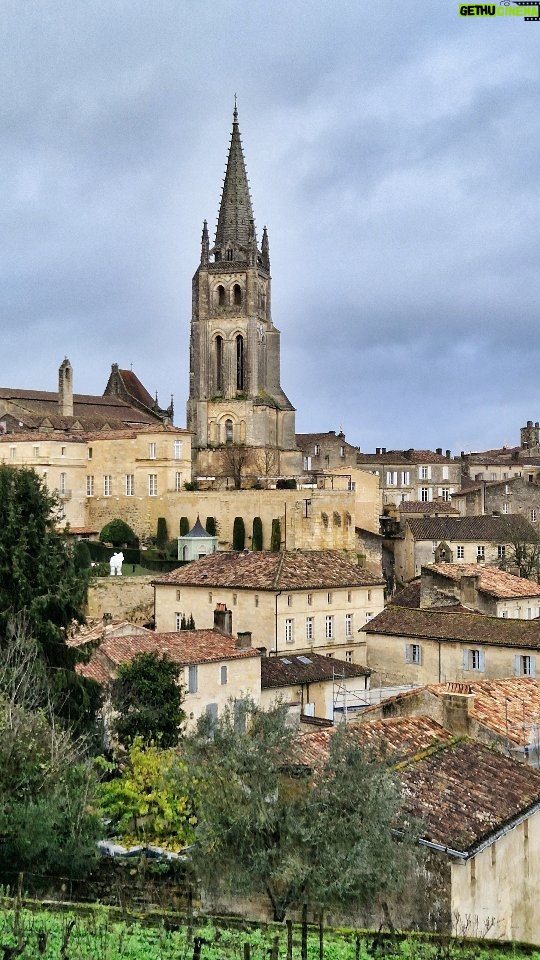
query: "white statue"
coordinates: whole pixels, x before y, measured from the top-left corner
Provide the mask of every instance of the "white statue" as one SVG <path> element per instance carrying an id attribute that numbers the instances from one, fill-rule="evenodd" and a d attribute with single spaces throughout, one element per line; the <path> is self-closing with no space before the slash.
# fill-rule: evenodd
<path id="1" fill-rule="evenodd" d="M 122 576 L 122 566 L 124 558 L 122 551 L 117 553 L 114 553 L 110 559 L 110 576 Z"/>

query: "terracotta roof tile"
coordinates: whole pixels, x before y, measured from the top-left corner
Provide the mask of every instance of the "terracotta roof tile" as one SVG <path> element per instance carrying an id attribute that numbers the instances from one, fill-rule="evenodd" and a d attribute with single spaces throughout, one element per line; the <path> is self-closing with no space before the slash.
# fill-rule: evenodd
<path id="1" fill-rule="evenodd" d="M 192 630 L 167 633 L 157 633 L 150 631 L 146 634 L 115 636 L 106 638 L 93 653 L 89 663 L 76 665 L 77 672 L 85 676 L 92 676 L 104 668 L 107 674 L 107 680 L 111 679 L 120 664 L 129 662 L 140 653 L 157 653 L 180 665 L 197 664 L 235 659 L 260 658 L 262 654 L 254 648 L 241 649 L 237 648 L 235 638 L 221 634 L 213 630 Z"/>
<path id="2" fill-rule="evenodd" d="M 465 738 L 453 738 L 442 726 L 422 716 L 374 721 L 350 726 L 363 744 L 373 746 L 378 742 L 387 744 L 389 758 L 393 760 L 402 788 L 404 812 L 419 819 L 423 824 L 422 839 L 468 856 L 480 844 L 540 803 L 540 772 Z M 304 734 L 299 741 L 300 762 L 317 766 L 326 753 L 332 730 Z"/>
<path id="3" fill-rule="evenodd" d="M 416 514 L 427 515 L 442 514 L 452 516 L 459 516 L 459 511 L 449 503 L 440 499 L 436 499 L 430 502 L 414 501 L 404 501 L 399 503 L 399 510 L 400 514 Z"/>
<path id="4" fill-rule="evenodd" d="M 462 576 L 475 576 L 479 578 L 478 588 L 481 592 L 500 599 L 535 597 L 540 597 L 540 585 L 528 579 L 515 576 L 496 567 L 476 564 L 445 564 L 431 564 L 422 569 L 435 572 L 438 576 L 446 578 L 458 584 Z"/>
<path id="5" fill-rule="evenodd" d="M 277 590 L 317 589 L 321 588 L 374 585 L 383 584 L 382 579 L 371 574 L 338 551 L 298 551 L 275 553 L 267 551 L 255 552 L 230 552 L 215 553 L 190 563 L 155 581 L 158 584 L 227 587 L 242 589 Z"/>
<path id="6" fill-rule="evenodd" d="M 514 677 L 505 679 L 479 680 L 463 683 L 429 684 L 426 689 L 439 697 L 448 692 L 461 692 L 467 694 L 472 694 L 474 698 L 469 708 L 470 716 L 489 729 L 520 746 L 537 745 L 540 710 L 540 679 L 532 677 Z"/>
<path id="7" fill-rule="evenodd" d="M 392 604 L 362 627 L 362 632 L 403 637 L 432 639 L 445 641 L 506 646 L 535 650 L 540 648 L 540 620 L 520 620 L 486 616 L 481 614 L 449 611 L 445 612 L 429 609 L 415 609 L 402 607 Z"/>

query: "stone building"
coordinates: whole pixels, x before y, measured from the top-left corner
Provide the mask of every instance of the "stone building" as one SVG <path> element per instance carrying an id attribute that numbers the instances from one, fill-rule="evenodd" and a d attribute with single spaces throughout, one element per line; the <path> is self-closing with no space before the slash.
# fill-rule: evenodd
<path id="1" fill-rule="evenodd" d="M 467 612 L 436 609 L 418 609 L 390 604 L 382 613 L 365 624 L 361 631 L 367 643 L 367 666 L 372 672 L 372 686 L 421 685 L 453 681 L 467 681 L 473 679 L 500 679 L 512 676 L 535 676 L 540 648 L 540 620 L 508 619 Z"/>
<path id="2" fill-rule="evenodd" d="M 193 616 L 197 629 L 212 626 L 216 602 L 231 610 L 236 630 L 251 631 L 271 654 L 286 656 L 286 652 L 309 655 L 311 651 L 365 666 L 365 649 L 360 640 L 359 628 L 384 608 L 384 582 L 337 551 L 297 550 L 278 553 L 245 551 L 216 553 L 186 565 L 155 581 L 155 613 L 157 631 L 169 631 L 179 627 L 183 617 Z"/>
<path id="3" fill-rule="evenodd" d="M 454 492 L 461 488 L 461 462 L 452 459 L 450 449 L 443 455 L 442 448 L 438 448 L 435 452 L 428 450 L 391 450 L 381 447 L 373 454 L 357 452 L 357 466 L 374 473 L 378 476 L 382 495 L 382 506 L 397 504 L 403 501 L 419 501 L 427 504 L 437 499 L 449 502 Z"/>
<path id="4" fill-rule="evenodd" d="M 462 516 L 499 515 L 504 516 L 519 515 L 535 525 L 540 521 L 540 471 L 536 466 L 522 467 L 521 475 L 510 477 L 504 480 L 490 481 L 481 480 L 466 486 L 457 494 L 453 496 L 453 501 Z"/>
<path id="5" fill-rule="evenodd" d="M 419 600 L 419 606 L 423 609 L 448 607 L 459 607 L 491 616 L 514 619 L 537 619 L 540 615 L 540 585 L 528 579 L 516 576 L 496 567 L 474 563 L 465 564 L 441 563 L 422 567 Z M 399 593 L 394 599 L 395 604 L 400 604 Z"/>
<path id="6" fill-rule="evenodd" d="M 296 439 L 298 446 L 302 452 L 304 473 L 315 475 L 332 471 L 339 471 L 346 468 L 357 466 L 357 456 L 359 449 L 346 441 L 344 432 L 340 429 L 337 435 L 335 430 L 331 430 L 325 433 L 315 433 L 297 434 Z"/>
<path id="7" fill-rule="evenodd" d="M 200 263 L 193 279 L 192 313 L 190 347 L 190 384 L 186 426 L 194 433 L 195 473 L 200 476 L 235 475 L 232 448 L 247 447 L 252 455 L 245 466 L 246 473 L 255 476 L 263 471 L 257 460 L 270 456 L 274 458 L 271 472 L 277 475 L 300 475 L 302 466 L 295 438 L 295 410 L 283 391 L 280 382 L 280 333 L 272 322 L 269 241 L 265 227 L 259 248 L 240 135 L 237 110 L 235 106 L 231 140 L 214 244 L 210 246 L 208 227 L 204 221 Z"/>

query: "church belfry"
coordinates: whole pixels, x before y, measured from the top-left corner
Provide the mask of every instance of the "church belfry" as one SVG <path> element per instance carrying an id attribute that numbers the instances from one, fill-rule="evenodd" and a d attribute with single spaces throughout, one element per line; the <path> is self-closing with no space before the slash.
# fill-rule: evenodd
<path id="1" fill-rule="evenodd" d="M 200 264 L 193 278 L 190 350 L 190 391 L 187 409 L 187 426 L 194 434 L 195 475 L 223 475 L 223 449 L 231 446 L 252 448 L 253 475 L 258 474 L 255 465 L 258 451 L 268 463 L 269 452 L 274 462 L 273 472 L 288 475 L 301 473 L 301 459 L 295 440 L 295 410 L 280 387 L 280 333 L 272 323 L 269 241 L 265 226 L 259 249 L 235 103 L 232 132 L 214 243 L 211 248 L 207 221 L 203 226 Z"/>

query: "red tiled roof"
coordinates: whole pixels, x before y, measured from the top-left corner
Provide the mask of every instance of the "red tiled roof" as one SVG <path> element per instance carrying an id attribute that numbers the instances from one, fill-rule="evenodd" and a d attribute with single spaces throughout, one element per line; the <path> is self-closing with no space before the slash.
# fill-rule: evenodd
<path id="1" fill-rule="evenodd" d="M 383 583 L 382 579 L 371 574 L 338 551 L 307 551 L 300 550 L 277 553 L 267 551 L 253 552 L 230 552 L 215 553 L 190 563 L 155 581 L 158 585 L 179 585 L 226 587 L 242 589 L 277 590 L 317 589 L 321 588 L 378 585 Z"/>
<path id="2" fill-rule="evenodd" d="M 422 568 L 435 573 L 454 582 L 459 583 L 462 576 L 474 576 L 479 578 L 478 588 L 481 592 L 499 599 L 505 599 L 535 597 L 540 597 L 540 585 L 528 579 L 518 577 L 496 567 L 472 563 L 467 564 L 449 563 L 429 564 Z"/>
<path id="3" fill-rule="evenodd" d="M 440 725 L 424 716 L 390 719 L 350 725 L 360 742 L 370 746 L 387 743 L 387 755 L 393 761 L 402 787 L 403 812 L 421 820 L 423 840 L 445 847 L 448 853 L 472 854 L 475 848 L 540 803 L 540 772 L 471 740 L 454 738 Z M 333 729 L 304 735 L 298 742 L 300 761 L 308 765 L 318 765 L 326 754 Z"/>
<path id="4" fill-rule="evenodd" d="M 522 746 L 530 745 L 532 741 L 536 744 L 540 714 L 540 679 L 532 677 L 514 677 L 505 679 L 487 680 L 476 680 L 466 683 L 429 684 L 426 689 L 439 697 L 448 692 L 457 692 L 472 694 L 474 698 L 469 708 L 469 715 L 486 727 L 516 744 Z"/>
<path id="5" fill-rule="evenodd" d="M 418 514 L 427 515 L 442 514 L 451 516 L 455 515 L 459 516 L 459 511 L 449 503 L 440 499 L 436 499 L 430 502 L 414 501 L 404 501 L 399 503 L 399 512 L 402 514 Z"/>
<path id="6" fill-rule="evenodd" d="M 107 637 L 93 653 L 89 663 L 77 665 L 76 671 L 87 677 L 104 668 L 107 674 L 107 679 L 111 679 L 116 667 L 122 663 L 128 663 L 141 653 L 157 653 L 180 665 L 197 664 L 226 660 L 262 657 L 261 653 L 254 648 L 241 649 L 237 648 L 235 638 L 221 634 L 213 630 L 192 630 L 167 633 L 157 633 L 150 631 L 146 634 L 142 634 Z"/>
<path id="7" fill-rule="evenodd" d="M 414 638 L 422 638 L 453 642 L 461 642 L 513 647 L 533 650 L 540 649 L 540 620 L 529 620 L 507 619 L 468 612 L 461 612 L 405 608 L 392 604 L 362 627 L 363 633 Z"/>

